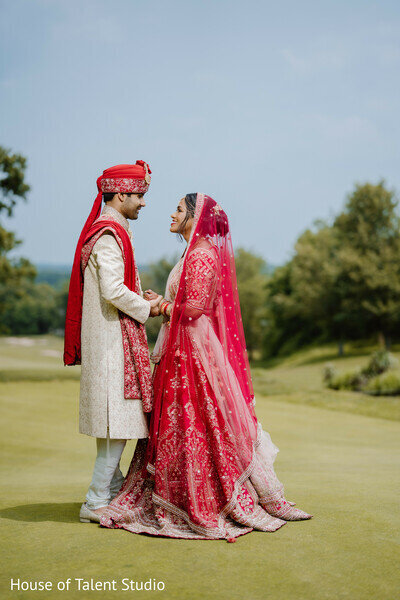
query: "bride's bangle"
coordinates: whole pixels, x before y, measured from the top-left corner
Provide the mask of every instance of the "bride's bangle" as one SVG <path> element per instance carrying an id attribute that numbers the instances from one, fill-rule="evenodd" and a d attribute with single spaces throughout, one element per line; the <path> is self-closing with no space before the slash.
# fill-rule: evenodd
<path id="1" fill-rule="evenodd" d="M 167 301 L 163 301 L 160 306 L 160 313 L 165 316 L 170 316 L 170 313 L 168 314 L 167 310 L 171 303 Z"/>

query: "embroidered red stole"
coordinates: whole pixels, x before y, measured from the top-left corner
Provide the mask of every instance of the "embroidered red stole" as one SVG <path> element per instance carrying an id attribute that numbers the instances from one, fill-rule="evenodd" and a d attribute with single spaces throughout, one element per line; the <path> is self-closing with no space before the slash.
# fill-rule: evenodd
<path id="1" fill-rule="evenodd" d="M 79 269 L 73 269 L 71 279 L 66 322 L 64 363 L 68 365 L 81 364 L 81 332 L 84 272 L 89 260 L 94 244 L 106 230 L 113 234 L 121 250 L 125 264 L 124 277 L 124 283 L 132 291 L 140 294 L 140 285 L 138 272 L 129 235 L 124 227 L 112 219 L 99 218 L 93 224 L 84 238 Z M 121 327 L 124 353 L 124 397 L 128 399 L 142 398 L 144 412 L 152 411 L 153 393 L 151 379 L 151 371 L 146 333 L 144 325 L 124 313 L 118 310 Z"/>

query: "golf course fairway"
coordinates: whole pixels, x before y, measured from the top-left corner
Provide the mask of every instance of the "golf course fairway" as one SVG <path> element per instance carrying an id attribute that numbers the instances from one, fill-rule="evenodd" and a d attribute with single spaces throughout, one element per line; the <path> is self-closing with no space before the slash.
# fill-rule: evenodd
<path id="1" fill-rule="evenodd" d="M 60 598 L 84 599 L 161 597 L 166 599 L 277 600 L 394 600 L 398 592 L 399 524 L 399 463 L 398 444 L 400 424 L 396 421 L 337 411 L 258 396 L 256 410 L 260 421 L 280 450 L 274 467 L 284 485 L 287 498 L 315 516 L 309 521 L 289 523 L 274 533 L 253 532 L 240 538 L 234 543 L 157 538 L 102 528 L 96 524 L 82 524 L 77 517 L 91 477 L 95 454 L 95 439 L 77 434 L 79 381 L 74 380 L 12 382 L 0 383 L 2 409 L 2 493 L 0 514 L 2 529 L 2 599 Z M 10 589 L 10 579 L 24 581 L 50 581 L 54 589 L 34 592 Z M 164 591 L 125 591 L 121 582 L 125 580 L 164 582 Z M 77 579 L 96 582 L 116 581 L 117 590 L 79 590 Z M 123 454 L 122 471 L 127 470 L 135 443 L 129 441 Z M 70 591 L 57 591 L 57 583 L 71 580 Z"/>

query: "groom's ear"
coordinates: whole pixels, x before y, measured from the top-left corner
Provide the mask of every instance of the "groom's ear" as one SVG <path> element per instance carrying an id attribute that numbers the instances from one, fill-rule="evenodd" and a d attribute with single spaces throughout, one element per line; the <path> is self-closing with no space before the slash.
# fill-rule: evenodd
<path id="1" fill-rule="evenodd" d="M 122 203 L 124 202 L 126 194 L 120 193 L 120 192 L 116 194 L 117 199 Z"/>

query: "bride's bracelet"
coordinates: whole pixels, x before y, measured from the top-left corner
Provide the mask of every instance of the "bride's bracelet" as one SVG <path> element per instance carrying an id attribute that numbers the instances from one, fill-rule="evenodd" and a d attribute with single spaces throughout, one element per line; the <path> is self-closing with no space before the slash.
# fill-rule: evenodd
<path id="1" fill-rule="evenodd" d="M 168 307 L 172 304 L 171 303 L 167 301 L 162 301 L 160 307 L 160 313 L 165 316 L 168 317 L 169 315 L 167 312 Z"/>

